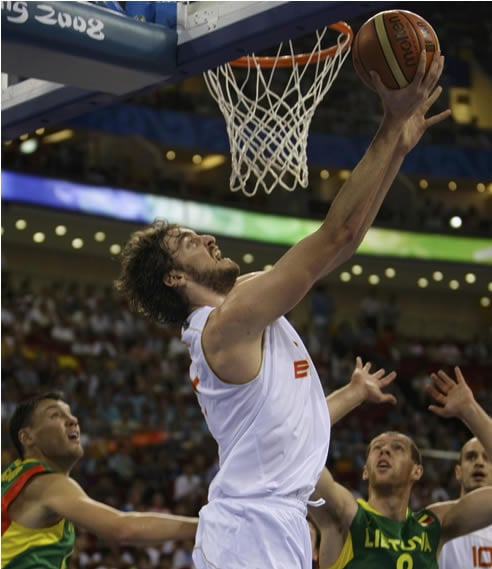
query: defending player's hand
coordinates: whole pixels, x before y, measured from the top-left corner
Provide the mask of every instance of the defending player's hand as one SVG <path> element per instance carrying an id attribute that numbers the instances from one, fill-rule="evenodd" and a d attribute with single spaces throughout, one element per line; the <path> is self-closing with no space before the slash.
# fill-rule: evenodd
<path id="1" fill-rule="evenodd" d="M 374 403 L 387 403 L 396 404 L 398 399 L 392 394 L 383 392 L 383 389 L 393 382 L 397 375 L 394 371 L 386 375 L 384 369 L 380 369 L 371 374 L 371 362 L 363 363 L 361 358 L 357 357 L 355 367 L 350 380 L 350 385 L 361 392 L 364 401 L 370 401 Z"/>
<path id="2" fill-rule="evenodd" d="M 429 405 L 428 409 L 437 415 L 448 418 L 452 417 L 463 418 L 466 411 L 474 401 L 474 396 L 472 391 L 466 382 L 460 368 L 457 365 L 454 369 L 456 379 L 452 379 L 443 369 L 431 374 L 432 383 L 426 389 L 437 404 L 433 404 Z"/>

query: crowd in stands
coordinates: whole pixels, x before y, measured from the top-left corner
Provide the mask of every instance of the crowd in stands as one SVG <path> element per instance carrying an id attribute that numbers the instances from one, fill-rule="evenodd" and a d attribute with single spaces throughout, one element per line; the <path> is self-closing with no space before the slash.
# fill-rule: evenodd
<path id="1" fill-rule="evenodd" d="M 149 323 L 130 313 L 109 288 L 64 282 L 39 286 L 27 279 L 20 282 L 7 273 L 2 275 L 2 465 L 6 466 L 16 456 L 8 439 L 7 422 L 17 402 L 39 391 L 58 389 L 64 393 L 81 425 L 85 456 L 72 473 L 92 497 L 124 510 L 155 510 L 195 516 L 206 501 L 207 488 L 218 468 L 216 444 L 209 434 L 189 381 L 187 353 L 177 330 Z M 400 402 L 397 407 L 365 405 L 345 418 L 333 430 L 328 462 L 336 477 L 359 496 L 366 492 L 359 473 L 364 460 L 364 446 L 372 436 L 384 430 L 396 429 L 411 434 L 424 452 L 433 449 L 457 452 L 468 434 L 458 421 L 444 421 L 428 412 L 424 389 L 431 371 L 460 364 L 485 409 L 492 410 L 491 391 L 486 386 L 492 366 L 492 344 L 470 339 L 469 344 L 450 344 L 439 341 L 423 344 L 399 335 L 397 298 L 384 303 L 369 297 L 362 299 L 356 322 L 336 322 L 333 301 L 324 289 L 318 288 L 311 293 L 309 325 L 301 331 L 317 365 L 326 394 L 348 382 L 357 355 L 387 369 L 397 369 L 399 376 L 393 388 Z M 79 530 L 75 554 L 69 569 L 191 569 L 192 542 L 166 542 L 159 548 L 113 547 Z M 412 500 L 413 508 L 458 494 L 453 478 L 453 461 L 426 457 L 424 480 L 416 487 Z"/>

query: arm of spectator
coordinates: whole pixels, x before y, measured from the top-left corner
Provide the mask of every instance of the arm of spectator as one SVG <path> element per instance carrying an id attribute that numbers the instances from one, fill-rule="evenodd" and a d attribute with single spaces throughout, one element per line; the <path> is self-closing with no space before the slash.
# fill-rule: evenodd
<path id="1" fill-rule="evenodd" d="M 333 425 L 365 401 L 370 401 L 377 404 L 384 403 L 396 404 L 397 401 L 395 396 L 391 394 L 383 392 L 383 389 L 392 383 L 397 374 L 393 370 L 390 374 L 385 374 L 385 369 L 380 369 L 371 374 L 371 362 L 363 363 L 361 357 L 356 357 L 356 364 L 349 383 L 343 387 L 330 394 L 326 399 L 331 419 Z"/>
<path id="2" fill-rule="evenodd" d="M 138 545 L 159 544 L 168 539 L 181 539 L 194 538 L 198 521 L 198 518 L 157 513 L 123 512 L 90 498 L 79 485 L 76 481 L 62 474 L 47 474 L 35 477 L 32 482 L 33 488 L 47 515 L 56 514 L 71 521 L 76 525 L 106 540 Z"/>

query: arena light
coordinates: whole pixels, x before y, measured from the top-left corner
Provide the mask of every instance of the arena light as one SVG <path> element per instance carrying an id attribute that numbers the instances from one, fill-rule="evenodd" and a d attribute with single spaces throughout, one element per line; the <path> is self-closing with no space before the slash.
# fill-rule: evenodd
<path id="1" fill-rule="evenodd" d="M 451 227 L 454 229 L 459 229 L 462 225 L 462 220 L 460 216 L 454 216 L 450 218 L 449 223 L 450 227 Z"/>
<path id="2" fill-rule="evenodd" d="M 453 290 L 458 290 L 460 287 L 460 285 L 458 281 L 454 279 L 449 282 L 449 288 Z"/>
<path id="3" fill-rule="evenodd" d="M 200 165 L 202 170 L 209 170 L 220 166 L 225 163 L 226 159 L 224 155 L 218 154 L 212 154 L 203 158 Z"/>
<path id="4" fill-rule="evenodd" d="M 166 159 L 170 161 L 174 160 L 176 158 L 176 154 L 174 150 L 170 150 L 166 152 Z"/>
<path id="5" fill-rule="evenodd" d="M 356 264 L 352 266 L 352 273 L 357 276 L 361 275 L 363 273 L 363 269 L 361 265 L 357 264 Z"/>
<path id="6" fill-rule="evenodd" d="M 24 219 L 17 219 L 15 223 L 15 225 L 16 229 L 21 231 L 22 230 L 26 229 L 27 225 L 27 221 Z"/>
<path id="7" fill-rule="evenodd" d="M 254 257 L 251 253 L 247 253 L 243 255 L 243 259 L 242 257 L 244 263 L 249 264 L 253 263 L 254 259 Z"/>
<path id="8" fill-rule="evenodd" d="M 74 131 L 70 129 L 64 129 L 45 136 L 42 139 L 43 142 L 49 144 L 54 143 L 58 143 L 67 140 L 71 139 L 74 135 Z"/>
<path id="9" fill-rule="evenodd" d="M 55 234 L 58 236 L 62 236 L 66 235 L 67 231 L 67 227 L 64 225 L 57 225 L 55 228 Z"/>
<path id="10" fill-rule="evenodd" d="M 74 238 L 72 241 L 72 247 L 75 249 L 80 249 L 84 246 L 84 242 L 83 239 L 79 238 Z"/>
<path id="11" fill-rule="evenodd" d="M 385 276 L 390 279 L 395 278 L 396 274 L 396 272 L 394 268 L 393 267 L 389 267 L 385 269 Z"/>
<path id="12" fill-rule="evenodd" d="M 46 237 L 44 233 L 42 232 L 37 232 L 33 234 L 33 241 L 36 243 L 40 243 L 44 242 Z"/>
<path id="13" fill-rule="evenodd" d="M 476 276 L 474 273 L 467 273 L 465 276 L 465 282 L 469 284 L 473 284 L 477 281 Z"/>
<path id="14" fill-rule="evenodd" d="M 491 305 L 491 301 L 489 297 L 485 297 L 485 296 L 480 298 L 480 305 L 485 308 L 489 307 Z"/>
<path id="15" fill-rule="evenodd" d="M 340 274 L 340 280 L 343 282 L 349 282 L 351 279 L 352 278 L 350 273 L 346 271 L 345 271 Z"/>
<path id="16" fill-rule="evenodd" d="M 320 171 L 320 178 L 324 180 L 325 180 L 329 179 L 330 175 L 329 171 L 325 169 L 324 169 Z"/>
<path id="17" fill-rule="evenodd" d="M 121 251 L 121 246 L 118 244 L 112 244 L 109 248 L 110 253 L 113 255 L 118 255 Z"/>
<path id="18" fill-rule="evenodd" d="M 95 241 L 100 242 L 104 242 L 106 238 L 106 234 L 102 231 L 99 231 L 95 233 L 94 236 Z"/>
<path id="19" fill-rule="evenodd" d="M 429 283 L 428 279 L 424 277 L 420 277 L 417 282 L 417 284 L 419 287 L 420 288 L 427 288 L 429 284 Z"/>
<path id="20" fill-rule="evenodd" d="M 22 154 L 30 154 L 35 153 L 39 146 L 38 140 L 35 138 L 30 138 L 20 143 L 19 148 L 19 149 Z"/>
<path id="21" fill-rule="evenodd" d="M 375 274 L 371 274 L 368 279 L 369 284 L 374 285 L 372 286 L 379 284 L 380 280 L 380 278 L 379 276 Z"/>
<path id="22" fill-rule="evenodd" d="M 434 281 L 439 282 L 440 282 L 443 280 L 444 276 L 442 272 L 437 270 L 435 271 L 434 271 L 432 276 Z"/>

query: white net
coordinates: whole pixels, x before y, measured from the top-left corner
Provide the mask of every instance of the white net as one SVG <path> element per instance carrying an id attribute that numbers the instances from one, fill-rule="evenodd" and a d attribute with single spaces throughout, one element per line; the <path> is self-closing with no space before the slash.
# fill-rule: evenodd
<path id="1" fill-rule="evenodd" d="M 230 182 L 231 192 L 243 191 L 246 196 L 253 196 L 261 188 L 269 195 L 277 186 L 292 192 L 299 186 L 306 188 L 308 184 L 307 142 L 311 120 L 318 105 L 330 88 L 349 53 L 352 36 L 350 28 L 343 23 L 348 32 L 339 32 L 333 56 L 322 58 L 322 51 L 330 26 L 316 32 L 315 46 L 310 54 L 301 62 L 295 52 L 291 41 L 280 45 L 268 68 L 262 66 L 262 59 L 254 55 L 248 56 L 246 65 L 240 69 L 229 63 L 203 73 L 209 91 L 216 101 L 225 118 L 232 159 Z M 287 49 L 288 55 L 282 54 Z"/>

